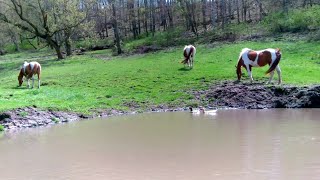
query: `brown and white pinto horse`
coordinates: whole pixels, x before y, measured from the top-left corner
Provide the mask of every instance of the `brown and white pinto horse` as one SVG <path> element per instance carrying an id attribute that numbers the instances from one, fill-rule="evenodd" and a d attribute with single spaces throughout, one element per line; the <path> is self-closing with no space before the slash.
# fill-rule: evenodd
<path id="1" fill-rule="evenodd" d="M 244 48 L 240 53 L 236 71 L 239 82 L 242 74 L 241 69 L 242 65 L 247 71 L 251 81 L 251 84 L 253 80 L 251 71 L 252 67 L 261 67 L 266 65 L 267 64 L 271 67 L 266 71 L 266 75 L 270 73 L 270 77 L 268 82 L 267 83 L 267 84 L 271 82 L 272 79 L 274 74 L 274 70 L 276 70 L 278 75 L 279 82 L 277 83 L 281 84 L 282 81 L 281 76 L 281 70 L 278 64 L 279 64 L 281 58 L 281 54 L 280 49 L 271 49 L 271 48 L 263 50 L 255 51 L 248 48 Z"/>
<path id="2" fill-rule="evenodd" d="M 194 57 L 196 53 L 196 48 L 192 45 L 187 45 L 189 46 L 185 46 L 184 49 L 183 53 L 184 57 L 184 60 L 180 62 L 182 63 L 185 64 L 189 64 L 187 65 L 191 68 L 193 68 L 194 58 Z"/>
<path id="3" fill-rule="evenodd" d="M 23 66 L 22 67 L 18 76 L 19 86 L 21 86 L 23 82 L 23 77 L 25 76 L 27 80 L 28 89 L 29 87 L 30 89 L 29 79 L 32 78 L 32 89 L 34 86 L 34 79 L 33 75 L 37 74 L 38 78 L 38 88 L 40 88 L 40 81 L 41 69 L 41 65 L 37 62 L 33 62 L 27 63 L 29 62 L 24 62 Z"/>

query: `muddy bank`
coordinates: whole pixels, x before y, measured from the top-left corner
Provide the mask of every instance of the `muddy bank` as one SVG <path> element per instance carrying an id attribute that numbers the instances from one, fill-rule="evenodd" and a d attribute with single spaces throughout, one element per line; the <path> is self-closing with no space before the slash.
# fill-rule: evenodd
<path id="1" fill-rule="evenodd" d="M 268 86 L 261 83 L 247 83 L 226 81 L 212 86 L 208 90 L 202 91 L 192 92 L 198 100 L 203 104 L 214 107 L 224 107 L 241 108 L 252 109 L 275 108 L 320 108 L 320 85 L 311 86 L 307 87 L 283 86 L 273 86 L 275 85 Z"/>
<path id="2" fill-rule="evenodd" d="M 18 130 L 24 128 L 29 128 L 45 126 L 82 120 L 87 119 L 91 119 L 101 117 L 108 117 L 118 115 L 130 114 L 134 114 L 140 112 L 137 108 L 134 108 L 130 111 L 124 111 L 112 109 L 102 110 L 92 112 L 92 116 L 70 112 L 55 111 L 49 110 L 41 110 L 37 108 L 33 107 L 26 107 L 24 108 L 20 108 L 2 113 L 0 115 L 0 125 L 2 125 L 6 131 L 9 130 Z M 150 108 L 149 112 L 155 112 L 176 111 L 182 111 L 185 109 L 179 108 L 171 109 L 165 106 L 159 106 Z"/>
<path id="3" fill-rule="evenodd" d="M 0 124 L 7 130 L 11 129 L 12 130 L 22 128 L 27 128 L 31 127 L 44 126 L 59 123 L 69 122 L 72 121 L 79 120 L 81 116 L 75 113 L 71 113 L 52 111 L 44 111 L 31 107 L 28 107 L 24 108 L 20 108 L 13 110 L 0 114 Z"/>
<path id="4" fill-rule="evenodd" d="M 28 128 L 44 126 L 75 121 L 83 119 L 87 119 L 95 117 L 107 116 L 124 114 L 126 112 L 115 110 L 106 110 L 100 114 L 88 116 L 87 115 L 69 112 L 65 112 L 48 110 L 41 110 L 37 108 L 33 107 L 27 107 L 23 108 L 20 108 L 2 113 L 0 115 L 0 124 L 7 130 L 15 130 L 23 128 Z"/>
<path id="5" fill-rule="evenodd" d="M 197 101 L 202 105 L 217 108 L 238 108 L 253 109 L 276 108 L 320 108 L 320 85 L 305 87 L 285 86 L 267 86 L 262 83 L 253 83 L 255 84 L 239 82 L 239 83 L 228 81 L 214 84 L 205 91 L 191 91 Z M 97 110 L 90 116 L 69 112 L 65 112 L 46 110 L 40 110 L 34 107 L 19 108 L 0 114 L 0 125 L 4 126 L 5 130 L 12 130 L 24 128 L 36 127 L 69 122 L 84 119 L 88 119 L 96 117 L 106 117 L 125 114 L 133 114 L 138 112 L 156 112 L 179 111 L 183 111 L 189 109 L 186 107 L 182 108 L 172 107 L 165 105 L 151 106 L 146 110 L 142 111 L 140 107 L 133 104 L 127 104 L 130 110 L 126 112 L 112 109 L 108 110 Z"/>

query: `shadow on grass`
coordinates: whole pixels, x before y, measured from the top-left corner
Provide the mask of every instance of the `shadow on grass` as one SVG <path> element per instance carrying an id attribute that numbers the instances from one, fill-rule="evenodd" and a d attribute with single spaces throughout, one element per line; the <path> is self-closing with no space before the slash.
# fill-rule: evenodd
<path id="1" fill-rule="evenodd" d="M 15 86 L 10 89 L 29 89 L 25 86 Z"/>
<path id="2" fill-rule="evenodd" d="M 232 82 L 235 84 L 240 84 L 241 81 L 240 80 L 236 80 Z"/>
<path id="3" fill-rule="evenodd" d="M 191 68 L 182 67 L 182 68 L 177 69 L 180 71 L 189 71 L 193 69 Z"/>

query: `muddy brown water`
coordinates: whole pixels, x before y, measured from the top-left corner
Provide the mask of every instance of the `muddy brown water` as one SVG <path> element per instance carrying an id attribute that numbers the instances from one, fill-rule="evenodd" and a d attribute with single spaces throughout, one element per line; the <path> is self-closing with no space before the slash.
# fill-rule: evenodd
<path id="1" fill-rule="evenodd" d="M 320 109 L 277 109 L 273 110 L 219 110 L 215 116 L 201 116 L 193 115 L 187 112 L 150 113 L 122 116 L 63 124 L 49 127 L 29 129 L 17 132 L 10 132 L 0 135 L 0 179 L 68 179 L 149 180 L 180 180 L 192 179 L 196 180 L 227 179 L 246 179 L 250 180 L 263 179 L 320 179 Z"/>

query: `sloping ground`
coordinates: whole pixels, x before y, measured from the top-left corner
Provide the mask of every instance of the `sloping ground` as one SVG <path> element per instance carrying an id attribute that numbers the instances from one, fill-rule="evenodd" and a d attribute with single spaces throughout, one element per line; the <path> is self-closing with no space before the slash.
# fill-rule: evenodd
<path id="1" fill-rule="evenodd" d="M 286 86 L 267 86 L 261 83 L 238 83 L 227 81 L 211 86 L 208 90 L 202 91 L 194 91 L 193 93 L 200 102 L 209 106 L 219 108 L 225 107 L 234 108 L 259 109 L 268 108 L 320 108 L 320 85 L 304 87 Z M 95 116 L 87 116 L 80 114 L 69 112 L 62 112 L 47 110 L 40 110 L 34 107 L 28 107 L 24 108 L 20 108 L 0 114 L 0 124 L 6 129 L 11 129 L 11 130 L 23 128 L 42 126 L 79 120 L 85 118 L 91 118 Z M 108 109 L 110 110 L 105 110 L 97 114 L 96 116 L 108 116 L 131 113 L 133 112 L 126 112 Z M 150 109 L 150 111 L 161 111 L 186 110 L 183 108 L 176 108 L 172 109 L 165 105 L 162 107 L 158 106 Z"/>
<path id="2" fill-rule="evenodd" d="M 194 92 L 197 99 L 204 99 L 209 106 L 219 107 L 245 108 L 250 109 L 273 108 L 320 108 L 320 85 L 305 87 L 283 86 L 267 86 L 260 83 L 251 84 L 249 83 L 237 83 L 228 81 L 223 83 L 214 85 L 205 91 L 198 92 Z"/>

